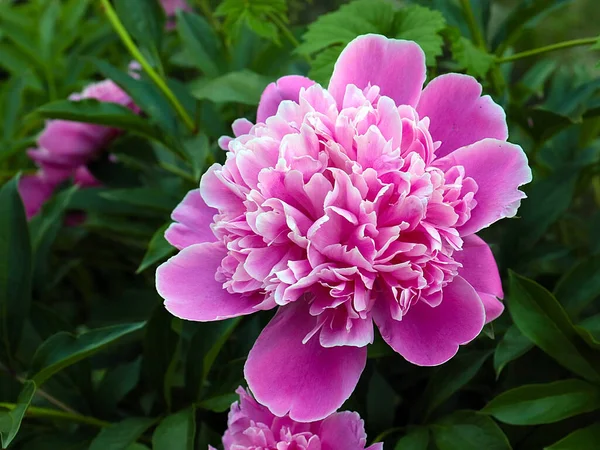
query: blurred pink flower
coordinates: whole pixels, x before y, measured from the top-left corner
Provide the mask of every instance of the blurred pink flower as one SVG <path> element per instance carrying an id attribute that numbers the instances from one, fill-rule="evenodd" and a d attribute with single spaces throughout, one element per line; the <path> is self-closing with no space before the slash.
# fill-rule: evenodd
<path id="1" fill-rule="evenodd" d="M 96 157 L 120 133 L 118 129 L 85 123 L 61 120 L 49 120 L 37 140 L 38 148 L 29 150 L 28 155 L 40 167 L 36 174 L 23 177 L 19 187 L 28 219 L 37 213 L 45 201 L 49 199 L 57 186 L 68 179 L 73 177 L 73 182 L 82 187 L 95 186 L 99 184 L 87 169 L 86 164 Z M 78 101 L 84 99 L 95 99 L 99 101 L 117 103 L 138 112 L 137 108 L 133 103 L 129 96 L 110 80 L 105 80 L 86 87 L 83 92 L 73 94 L 68 98 L 73 101 Z"/>
<path id="2" fill-rule="evenodd" d="M 267 87 L 259 105 L 256 126 L 242 118 L 233 123 L 234 138 L 222 138 L 219 143 L 228 151 L 225 165 L 214 164 L 202 178 L 199 189 L 190 192 L 172 214 L 174 222 L 166 232 L 167 241 L 182 251 L 157 269 L 157 288 L 171 314 L 188 320 L 213 321 L 278 307 L 277 313 L 258 338 L 246 361 L 245 376 L 257 400 L 277 416 L 288 415 L 296 421 L 322 420 L 342 405 L 352 392 L 366 364 L 367 344 L 374 342 L 374 323 L 387 343 L 411 363 L 429 366 L 441 364 L 453 357 L 460 346 L 477 337 L 486 322 L 494 319 L 503 311 L 501 280 L 490 248 L 474 233 L 505 217 L 513 217 L 524 195 L 518 188 L 532 179 L 526 156 L 519 146 L 506 142 L 508 134 L 504 111 L 488 96 L 481 96 L 481 85 L 469 75 L 449 74 L 437 77 L 425 87 L 425 56 L 417 43 L 368 34 L 352 41 L 340 55 L 327 90 L 303 77 L 285 77 Z"/>
<path id="3" fill-rule="evenodd" d="M 174 28 L 176 23 L 173 19 L 175 15 L 177 10 L 191 11 L 192 9 L 186 0 L 160 0 L 167 17 L 167 22 L 166 27 L 169 31 Z"/>
<path id="4" fill-rule="evenodd" d="M 250 394 L 240 387 L 236 391 L 240 397 L 240 401 L 232 404 L 229 414 L 228 428 L 223 437 L 224 450 L 326 450 L 365 450 L 366 442 L 366 435 L 363 422 L 358 414 L 354 412 L 342 412 L 334 413 L 323 420 L 310 423 L 299 423 L 288 417 L 276 417 L 265 407 L 257 403 Z M 378 443 L 371 446 L 366 450 L 383 450 L 383 443 Z"/>

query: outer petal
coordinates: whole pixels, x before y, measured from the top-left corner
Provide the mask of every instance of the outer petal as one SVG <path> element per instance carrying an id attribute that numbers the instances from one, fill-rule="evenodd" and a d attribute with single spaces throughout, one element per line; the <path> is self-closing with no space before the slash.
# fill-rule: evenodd
<path id="1" fill-rule="evenodd" d="M 504 309 L 504 305 L 498 299 L 503 297 L 503 293 L 501 281 L 498 269 L 494 257 L 490 248 L 482 239 L 475 235 L 471 235 L 464 238 L 462 251 L 453 253 L 453 256 L 456 261 L 462 263 L 463 267 L 459 269 L 459 273 L 476 291 L 482 300 L 486 314 L 486 323 L 495 319 L 501 314 Z"/>
<path id="2" fill-rule="evenodd" d="M 177 317 L 188 320 L 201 321 L 208 321 L 219 320 L 249 314 L 255 312 L 254 306 L 262 300 L 261 295 L 245 296 L 228 293 L 214 277 L 223 258 L 226 254 L 226 249 L 219 243 L 202 243 L 189 246 L 157 268 L 156 285 L 158 293 L 165 299 L 165 306 L 167 310 Z"/>
<path id="3" fill-rule="evenodd" d="M 475 78 L 462 74 L 450 73 L 438 77 L 432 80 L 422 92 L 417 108 L 420 117 L 429 117 L 431 121 L 429 129 L 434 141 L 441 141 L 441 145 L 436 151 L 437 158 L 442 157 L 461 147 L 471 144 L 486 138 L 493 138 L 505 141 L 508 137 L 508 130 L 504 110 L 488 95 L 481 97 L 482 88 Z"/>
<path id="4" fill-rule="evenodd" d="M 323 421 L 318 433 L 321 440 L 321 450 L 337 450 L 341 449 L 348 450 L 364 450 L 367 436 L 364 427 L 364 423 L 357 412 L 345 411 L 333 414 Z"/>
<path id="5" fill-rule="evenodd" d="M 294 75 L 285 76 L 270 84 L 265 88 L 258 106 L 257 115 L 257 122 L 265 122 L 266 119 L 276 114 L 280 103 L 285 100 L 291 100 L 295 102 L 299 102 L 299 93 L 302 88 L 307 88 L 313 85 L 314 81 L 302 76 Z"/>
<path id="6" fill-rule="evenodd" d="M 23 203 L 27 218 L 30 219 L 39 212 L 42 206 L 52 195 L 54 189 L 54 185 L 50 184 L 44 180 L 42 174 L 28 175 L 20 179 L 18 189 Z"/>
<path id="7" fill-rule="evenodd" d="M 431 307 L 424 302 L 420 301 L 413 305 L 401 321 L 393 320 L 384 304 L 375 310 L 375 320 L 384 339 L 391 347 L 410 362 L 422 366 L 433 366 L 442 364 L 452 358 L 457 352 L 460 345 L 468 343 L 478 335 L 482 329 L 485 322 L 485 312 L 482 302 L 473 287 L 458 275 L 443 291 L 443 300 L 439 306 Z"/>
<path id="8" fill-rule="evenodd" d="M 347 85 L 353 84 L 362 90 L 369 85 L 377 85 L 380 89 L 380 94 L 390 97 L 399 105 L 407 105 L 416 106 L 426 77 L 425 55 L 421 49 L 416 43 L 411 41 L 390 39 L 380 35 L 369 34 L 358 37 L 348 44 L 337 60 L 328 90 L 335 99 L 338 105 L 342 104 Z"/>
<path id="9" fill-rule="evenodd" d="M 210 228 L 214 216 L 217 212 L 216 209 L 208 207 L 202 198 L 199 189 L 195 189 L 188 192 L 182 201 L 174 210 L 171 217 L 176 223 L 171 224 L 164 234 L 167 241 L 180 250 L 191 245 L 206 242 L 214 242 L 216 239 Z"/>
<path id="10" fill-rule="evenodd" d="M 530 182 L 532 178 L 531 170 L 528 165 L 527 158 L 520 146 L 495 139 L 486 139 L 459 149 L 439 160 L 434 160 L 434 165 L 444 169 L 453 166 L 464 166 L 466 176 L 474 179 L 479 186 L 474 198 L 477 202 L 477 206 L 472 210 L 470 219 L 462 226 L 458 230 L 462 236 L 470 235 L 505 217 L 514 217 L 520 204 L 520 200 L 526 197 L 524 193 L 518 190 L 518 187 Z"/>
<path id="11" fill-rule="evenodd" d="M 323 348 L 316 337 L 311 338 L 305 345 L 301 341 L 314 327 L 315 319 L 310 316 L 306 302 L 299 301 L 280 308 L 276 315 L 262 332 L 248 356 L 244 371 L 245 377 L 257 401 L 266 406 L 278 417 L 289 413 L 291 419 L 302 422 L 309 422 L 323 419 L 340 407 L 353 391 L 365 366 L 367 353 L 366 348 L 346 347 Z"/>

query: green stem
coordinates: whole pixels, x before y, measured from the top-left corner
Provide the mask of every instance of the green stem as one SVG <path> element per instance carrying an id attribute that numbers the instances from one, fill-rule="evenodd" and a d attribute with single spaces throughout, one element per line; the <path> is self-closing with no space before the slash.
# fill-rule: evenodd
<path id="1" fill-rule="evenodd" d="M 299 47 L 300 43 L 286 25 L 276 14 L 269 13 L 268 16 L 271 21 L 280 29 L 287 39 L 291 42 L 294 47 Z"/>
<path id="2" fill-rule="evenodd" d="M 486 50 L 486 45 L 485 40 L 481 31 L 477 24 L 471 5 L 470 0 L 461 0 L 460 2 L 470 31 L 472 35 L 474 41 L 477 47 L 481 49 Z"/>
<path id="3" fill-rule="evenodd" d="M 517 60 L 545 53 L 567 48 L 586 45 L 590 45 L 595 44 L 598 40 L 597 36 L 592 38 L 584 38 L 561 42 L 538 48 L 518 53 L 505 57 L 497 58 L 496 63 L 500 64 Z"/>
<path id="4" fill-rule="evenodd" d="M 27 408 L 26 415 L 28 417 L 39 418 L 43 418 L 63 420 L 76 423 L 90 425 L 102 428 L 108 427 L 112 423 L 80 414 L 75 414 L 68 412 L 60 411 L 48 408 L 31 406 Z M 13 403 L 0 403 L 0 408 L 4 408 L 12 411 L 17 405 Z"/>
<path id="5" fill-rule="evenodd" d="M 220 23 L 216 20 L 209 4 L 207 0 L 199 0 L 198 4 L 202 12 L 211 24 L 216 30 L 220 30 Z"/>
<path id="6" fill-rule="evenodd" d="M 166 83 L 152 67 L 141 53 L 119 19 L 109 0 L 101 0 L 102 5 L 109 21 L 124 44 L 134 59 L 138 61 L 150 78 L 163 93 L 172 105 L 183 121 L 193 134 L 196 132 L 196 127 L 193 121 Z"/>

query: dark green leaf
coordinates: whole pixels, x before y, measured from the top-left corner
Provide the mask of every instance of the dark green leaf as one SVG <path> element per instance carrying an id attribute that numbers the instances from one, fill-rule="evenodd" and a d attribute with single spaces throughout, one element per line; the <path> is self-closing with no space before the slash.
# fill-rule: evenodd
<path id="1" fill-rule="evenodd" d="M 383 429 L 390 428 L 393 424 L 395 415 L 395 411 L 400 399 L 388 382 L 379 372 L 378 370 L 374 370 L 370 380 L 367 392 L 367 417 L 370 425 L 377 429 Z"/>
<path id="2" fill-rule="evenodd" d="M 491 355 L 491 351 L 483 351 L 479 352 L 475 352 L 460 354 L 442 366 L 438 367 L 430 380 L 423 395 L 423 401 L 425 405 L 424 412 L 424 416 L 427 417 L 437 408 L 463 387 L 475 376 L 489 356 Z"/>
<path id="3" fill-rule="evenodd" d="M 44 105 L 35 111 L 42 117 L 49 119 L 58 119 L 90 123 L 128 130 L 153 139 L 162 140 L 161 132 L 147 120 L 134 113 L 129 109 L 119 104 L 103 102 L 93 99 L 83 99 L 85 100 L 73 101 L 61 100 Z"/>
<path id="4" fill-rule="evenodd" d="M 596 450 L 600 441 L 600 423 L 596 423 L 587 427 L 576 430 L 564 438 L 548 447 L 544 450 Z"/>
<path id="5" fill-rule="evenodd" d="M 430 440 L 430 432 L 428 428 L 422 427 L 418 427 L 420 428 L 415 428 L 408 433 L 399 440 L 394 448 L 396 450 L 427 450 L 429 446 Z"/>
<path id="6" fill-rule="evenodd" d="M 31 363 L 31 379 L 40 385 L 57 372 L 99 351 L 122 338 L 143 328 L 146 323 L 122 324 L 88 331 L 78 336 L 65 332 L 59 332 L 43 342 L 36 352 Z"/>
<path id="7" fill-rule="evenodd" d="M 98 386 L 96 395 L 98 407 L 104 411 L 112 412 L 122 398 L 134 389 L 138 382 L 140 377 L 141 358 L 137 358 L 132 362 L 120 365 L 108 372 L 104 377 Z"/>
<path id="8" fill-rule="evenodd" d="M 137 41 L 141 48 L 151 59 L 155 66 L 160 66 L 160 52 L 161 44 L 165 22 L 165 14 L 162 6 L 158 0 L 115 0 L 116 11 L 123 24 L 132 37 Z"/>
<path id="9" fill-rule="evenodd" d="M 40 52 L 45 64 L 51 67 L 53 60 L 53 45 L 56 34 L 56 27 L 59 16 L 61 12 L 61 6 L 59 0 L 51 0 L 41 15 L 41 19 L 39 25 Z"/>
<path id="10" fill-rule="evenodd" d="M 138 268 L 136 273 L 140 273 L 142 272 L 152 265 L 165 259 L 170 255 L 174 253 L 176 249 L 166 241 L 164 234 L 170 223 L 169 222 L 156 231 L 149 243 L 143 259 Z"/>
<path id="11" fill-rule="evenodd" d="M 222 395 L 205 399 L 198 403 L 198 406 L 203 409 L 209 410 L 215 412 L 220 413 L 228 410 L 233 402 L 238 401 L 239 399 L 238 395 L 234 393 L 231 393 Z"/>
<path id="12" fill-rule="evenodd" d="M 191 93 L 197 98 L 210 100 L 216 103 L 227 103 L 231 102 L 252 105 L 258 105 L 261 94 L 271 79 L 247 70 L 237 72 L 231 72 L 202 84 L 201 86 L 193 87 Z"/>
<path id="13" fill-rule="evenodd" d="M 442 51 L 443 40 L 440 33 L 446 26 L 446 22 L 443 15 L 438 11 L 417 5 L 412 5 L 401 8 L 396 14 L 396 19 L 393 26 L 396 38 L 415 41 L 422 49 L 426 56 L 427 65 L 435 65 L 435 58 L 441 55 Z"/>
<path id="14" fill-rule="evenodd" d="M 464 70 L 469 74 L 479 78 L 484 78 L 494 63 L 494 56 L 488 53 L 484 50 L 477 47 L 468 39 L 460 35 L 459 31 L 455 29 L 451 29 L 448 33 L 451 43 L 451 50 L 453 57 L 459 65 L 459 68 Z"/>
<path id="15" fill-rule="evenodd" d="M 533 281 L 510 272 L 510 289 L 508 299 L 509 309 L 515 324 L 524 335 L 563 366 L 591 381 L 599 381 L 600 377 L 597 367 L 597 357 L 591 354 L 578 334 L 568 316 L 550 292 Z"/>
<path id="16" fill-rule="evenodd" d="M 155 423 L 155 419 L 140 417 L 130 417 L 101 431 L 92 442 L 89 448 L 91 450 L 126 450 L 151 426 Z"/>
<path id="17" fill-rule="evenodd" d="M 219 39 L 212 28 L 203 17 L 180 10 L 177 13 L 177 30 L 181 38 L 182 42 L 191 58 L 190 61 L 208 77 L 217 77 L 221 72 L 219 63 L 223 53 Z"/>
<path id="18" fill-rule="evenodd" d="M 546 384 L 524 385 L 505 392 L 496 397 L 487 404 L 482 411 L 493 416 L 500 421 L 515 425 L 533 425 L 557 422 L 564 419 L 600 408 L 600 388 L 581 380 L 575 379 L 569 379 Z"/>
<path id="19" fill-rule="evenodd" d="M 0 188 L 0 338 L 2 342 L 1 348 L 8 358 L 15 352 L 19 343 L 24 322 L 28 314 L 31 298 L 32 260 L 30 240 L 27 221 L 20 196 L 18 191 L 19 177 L 14 177 Z"/>
<path id="20" fill-rule="evenodd" d="M 498 377 L 505 366 L 510 362 L 518 358 L 528 352 L 534 345 L 529 339 L 522 334 L 516 326 L 512 325 L 506 332 L 496 348 L 494 355 L 494 368 Z"/>
<path id="21" fill-rule="evenodd" d="M 567 312 L 574 316 L 578 315 L 587 305 L 600 295 L 600 279 L 597 275 L 600 271 L 600 256 L 595 256 L 580 263 L 563 276 L 557 284 L 554 293 Z"/>
<path id="22" fill-rule="evenodd" d="M 225 17 L 224 26 L 231 38 L 237 37 L 244 23 L 253 31 L 259 35 L 273 41 L 278 42 L 278 37 L 277 28 L 273 22 L 273 17 L 280 22 L 286 23 L 287 4 L 285 0 L 263 0 L 250 2 L 245 0 L 224 0 L 215 11 L 215 15 Z"/>
<path id="23" fill-rule="evenodd" d="M 160 422 L 153 434 L 152 440 L 153 450 L 194 450 L 194 441 L 196 429 L 195 420 L 195 408 L 191 407 L 167 417 Z"/>
<path id="24" fill-rule="evenodd" d="M 2 99 L 3 131 L 4 140 L 7 141 L 14 136 L 19 115 L 22 105 L 22 99 L 25 86 L 25 79 L 22 77 L 13 77 L 5 83 L 4 91 L 4 95 Z M 0 60 L 2 57 L 1 52 L 0 54 Z"/>
<path id="25" fill-rule="evenodd" d="M 2 446 L 2 448 L 7 448 L 13 440 L 17 434 L 21 425 L 22 420 L 31 402 L 36 390 L 36 385 L 33 381 L 27 380 L 24 384 L 23 388 L 20 393 L 16 403 L 16 407 L 9 412 L 0 411 L 0 435 Z"/>
<path id="26" fill-rule="evenodd" d="M 432 432 L 436 445 L 439 450 L 510 450 L 511 447 L 508 440 L 500 428 L 488 417 L 482 414 L 472 411 L 459 411 L 442 419 L 434 424 L 432 428 Z"/>
<path id="27" fill-rule="evenodd" d="M 171 212 L 177 203 L 177 199 L 160 189 L 156 188 L 141 187 L 139 188 L 117 189 L 112 189 L 104 191 L 100 195 L 109 200 L 165 212 Z"/>

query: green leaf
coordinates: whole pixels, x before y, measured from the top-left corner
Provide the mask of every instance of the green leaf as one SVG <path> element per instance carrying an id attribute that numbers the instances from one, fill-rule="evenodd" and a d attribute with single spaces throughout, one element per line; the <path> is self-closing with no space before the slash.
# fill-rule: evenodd
<path id="1" fill-rule="evenodd" d="M 510 275 L 508 305 L 515 324 L 524 335 L 545 352 L 566 368 L 591 381 L 599 381 L 600 377 L 597 367 L 597 358 L 585 344 L 577 332 L 567 314 L 550 292 L 535 282 L 511 272 Z"/>
<path id="2" fill-rule="evenodd" d="M 140 273 L 156 263 L 164 260 L 169 256 L 174 253 L 176 249 L 165 239 L 164 234 L 170 223 L 169 222 L 157 230 L 150 241 L 144 257 L 137 270 L 136 273 Z"/>
<path id="3" fill-rule="evenodd" d="M 160 422 L 153 434 L 152 439 L 152 446 L 153 450 L 194 450 L 194 441 L 196 429 L 195 420 L 195 408 L 191 407 L 169 416 Z"/>
<path id="4" fill-rule="evenodd" d="M 272 79 L 255 73 L 248 70 L 237 72 L 230 72 L 222 76 L 208 81 L 200 86 L 193 87 L 191 92 L 194 97 L 203 100 L 210 100 L 216 103 L 238 103 L 250 105 L 258 105 L 261 95 L 267 85 Z"/>
<path id="5" fill-rule="evenodd" d="M 154 310 L 150 319 L 146 327 L 146 333 L 144 339 L 144 344 L 142 366 L 142 373 L 149 383 L 168 404 L 170 398 L 169 373 L 172 361 L 177 352 L 179 341 L 179 335 L 173 330 L 172 323 L 175 320 L 171 314 L 167 312 L 163 305 L 159 304 Z"/>
<path id="6" fill-rule="evenodd" d="M 528 338 L 524 336 L 518 328 L 513 324 L 506 332 L 496 348 L 494 354 L 494 367 L 497 378 L 505 366 L 510 362 L 518 358 L 528 352 L 535 345 Z"/>
<path id="7" fill-rule="evenodd" d="M 122 338 L 143 328 L 145 322 L 129 324 L 121 324 L 88 331 L 78 336 L 65 332 L 60 332 L 52 336 L 42 343 L 36 352 L 31 363 L 30 372 L 34 375 L 30 377 L 39 386 L 54 374 L 67 367 L 94 354 Z"/>
<path id="8" fill-rule="evenodd" d="M 579 429 L 571 433 L 564 438 L 548 447 L 544 450 L 596 450 L 600 441 L 600 423 L 596 423 L 587 427 Z"/>
<path id="9" fill-rule="evenodd" d="M 77 101 L 73 101 L 61 100 L 44 105 L 37 109 L 36 113 L 42 117 L 48 119 L 58 119 L 95 124 L 132 131 L 141 135 L 161 141 L 162 139 L 160 130 L 153 126 L 148 120 L 141 117 L 122 105 L 114 103 L 103 102 L 93 99 L 85 99 Z"/>
<path id="10" fill-rule="evenodd" d="M 155 210 L 161 212 L 171 212 L 177 203 L 177 199 L 162 190 L 157 188 L 141 187 L 134 188 L 120 189 L 112 189 L 104 191 L 100 195 L 109 200 Z"/>
<path id="11" fill-rule="evenodd" d="M 203 409 L 209 410 L 215 412 L 220 413 L 228 410 L 233 402 L 240 400 L 236 393 L 229 393 L 227 394 L 221 395 L 205 399 L 198 403 L 198 406 Z"/>
<path id="12" fill-rule="evenodd" d="M 328 85 L 333 72 L 335 63 L 343 50 L 343 46 L 337 45 L 328 48 L 318 54 L 311 62 L 311 68 L 308 75 L 313 80 L 319 83 L 323 86 L 327 86 Z"/>
<path id="13" fill-rule="evenodd" d="M 202 16 L 179 10 L 177 13 L 177 30 L 188 55 L 190 55 L 190 61 L 208 77 L 216 77 L 222 72 L 220 62 L 223 52 L 221 44 L 213 29 Z"/>
<path id="14" fill-rule="evenodd" d="M 3 133 L 4 140 L 7 141 L 15 135 L 18 118 L 22 107 L 23 95 L 25 88 L 25 78 L 18 76 L 20 77 L 12 77 L 4 84 L 4 95 L 2 99 Z M 0 53 L 0 59 L 3 57 Z"/>
<path id="15" fill-rule="evenodd" d="M 209 139 L 205 133 L 199 133 L 192 138 L 185 141 L 184 144 L 184 148 L 187 154 L 189 160 L 192 166 L 194 179 L 199 183 L 201 177 L 207 165 L 206 161 L 211 152 Z"/>
<path id="16" fill-rule="evenodd" d="M 6 412 L 4 411 L 0 412 L 0 435 L 2 446 L 2 448 L 7 448 L 16 436 L 19 430 L 23 418 L 31 402 L 36 390 L 36 385 L 33 381 L 27 380 L 24 384 L 16 403 L 16 407 L 10 411 Z"/>
<path id="17" fill-rule="evenodd" d="M 442 366 L 436 369 L 435 373 L 432 375 L 423 395 L 423 401 L 425 405 L 424 412 L 424 417 L 428 417 L 432 412 L 473 379 L 489 356 L 491 355 L 491 351 L 480 351 L 475 352 L 460 354 Z"/>
<path id="18" fill-rule="evenodd" d="M 91 443 L 89 450 L 126 450 L 149 428 L 155 423 L 155 419 L 142 417 L 131 417 L 102 430 Z"/>
<path id="19" fill-rule="evenodd" d="M 435 65 L 435 58 L 442 54 L 443 39 L 440 33 L 446 26 L 446 22 L 441 12 L 417 5 L 412 5 L 400 9 L 396 14 L 395 22 L 393 26 L 396 33 L 395 37 L 400 39 L 411 40 L 420 45 L 426 56 L 427 65 L 431 66 Z"/>
<path id="20" fill-rule="evenodd" d="M 50 68 L 53 62 L 53 46 L 54 40 L 57 34 L 56 31 L 56 27 L 59 16 L 61 12 L 61 3 L 57 0 L 51 0 L 41 15 L 39 26 L 39 38 L 40 42 L 39 45 L 41 57 Z"/>
<path id="21" fill-rule="evenodd" d="M 580 335 L 594 348 L 600 349 L 600 314 L 596 314 L 596 315 L 588 317 L 581 322 L 575 327 Z"/>
<path id="22" fill-rule="evenodd" d="M 380 374 L 378 370 L 374 370 L 368 385 L 366 406 L 367 408 L 367 415 L 369 423 L 376 429 L 385 429 L 389 428 L 393 425 L 396 408 L 400 401 L 399 397 L 386 379 Z"/>
<path id="23" fill-rule="evenodd" d="M 411 430 L 396 443 L 395 450 L 427 450 L 429 446 L 430 440 L 430 432 L 428 428 L 424 427 L 418 427 Z"/>
<path id="24" fill-rule="evenodd" d="M 449 33 L 451 44 L 450 46 L 453 57 L 458 64 L 458 68 L 464 70 L 471 75 L 480 78 L 484 78 L 494 63 L 495 57 L 484 50 L 477 47 L 468 39 L 460 35 L 459 31 L 455 29 L 451 29 Z"/>
<path id="25" fill-rule="evenodd" d="M 578 315 L 586 306 L 600 295 L 600 279 L 597 275 L 600 271 L 600 256 L 596 256 L 583 261 L 575 266 L 560 279 L 555 288 L 554 293 L 559 302 L 561 303 L 567 312 L 574 316 Z"/>
<path id="26" fill-rule="evenodd" d="M 195 350 L 188 352 L 186 372 L 186 384 L 190 387 L 192 398 L 199 398 L 206 383 L 208 376 L 217 357 L 230 336 L 241 322 L 241 317 L 217 322 L 203 323 L 198 326 L 198 329 L 190 341 L 190 348 Z"/>
<path id="27" fill-rule="evenodd" d="M 595 410 L 600 408 L 600 388 L 581 380 L 571 379 L 544 384 L 524 385 L 505 392 L 494 398 L 483 408 L 481 412 L 494 416 L 497 420 L 514 425 L 534 425 L 552 423 L 577 415 Z"/>
<path id="28" fill-rule="evenodd" d="M 165 20 L 164 9 L 158 0 L 115 0 L 116 11 L 123 24 L 131 36 L 137 41 L 140 46 L 142 51 L 148 55 L 155 66 L 160 66 L 160 52 L 162 37 L 164 32 Z"/>
<path id="29" fill-rule="evenodd" d="M 99 384 L 96 393 L 96 401 L 100 410 L 108 412 L 112 412 L 119 402 L 123 398 L 137 386 L 140 377 L 141 359 L 140 357 L 129 363 L 119 365 L 107 373 Z"/>
<path id="30" fill-rule="evenodd" d="M 17 349 L 21 336 L 24 322 L 28 314 L 31 300 L 32 256 L 28 226 L 22 202 L 18 191 L 19 177 L 17 176 L 9 181 L 0 188 L 0 338 L 1 344 L 0 348 L 9 360 Z"/>
<path id="31" fill-rule="evenodd" d="M 216 16 L 225 17 L 224 28 L 228 33 L 231 38 L 236 38 L 239 34 L 243 25 L 245 24 L 258 35 L 275 42 L 279 42 L 277 28 L 272 22 L 274 17 L 280 22 L 287 23 L 287 5 L 285 0 L 255 0 L 251 1 L 243 0 L 224 0 L 215 11 Z"/>
<path id="32" fill-rule="evenodd" d="M 432 432 L 436 446 L 440 450 L 512 450 L 508 440 L 500 428 L 488 417 L 482 414 L 472 411 L 459 411 L 442 419 L 434 424 L 432 428 Z"/>

